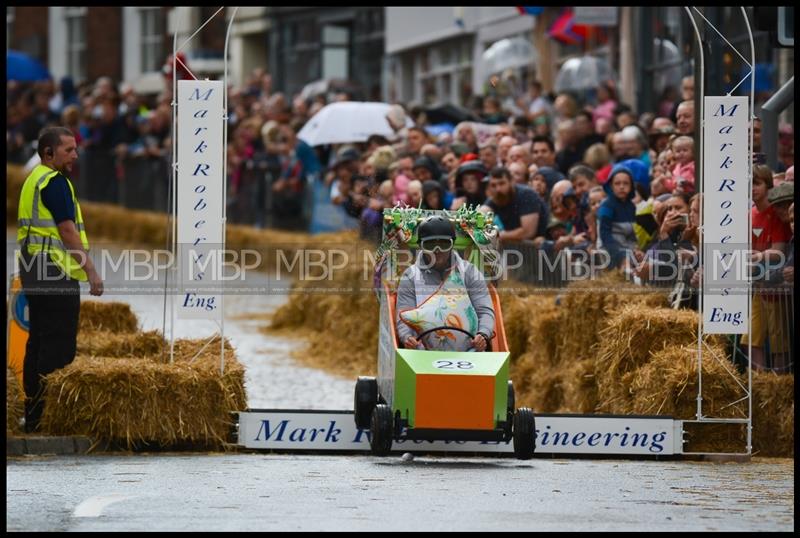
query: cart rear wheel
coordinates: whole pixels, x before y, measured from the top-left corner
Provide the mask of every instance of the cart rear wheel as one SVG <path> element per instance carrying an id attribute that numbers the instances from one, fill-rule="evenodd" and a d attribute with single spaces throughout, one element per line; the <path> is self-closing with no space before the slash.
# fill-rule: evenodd
<path id="1" fill-rule="evenodd" d="M 378 402 L 378 391 L 377 382 L 374 377 L 359 377 L 356 382 L 354 394 L 354 417 L 357 428 L 362 429 L 368 429 L 370 426 L 370 421 L 373 408 Z"/>
<path id="2" fill-rule="evenodd" d="M 513 437 L 514 451 L 516 458 L 525 460 L 532 458 L 535 450 L 535 420 L 533 412 L 530 408 L 518 408 L 514 416 L 513 423 Z"/>
<path id="3" fill-rule="evenodd" d="M 393 418 L 391 408 L 385 404 L 378 404 L 373 409 L 370 424 L 370 444 L 373 455 L 384 456 L 390 452 L 392 444 L 393 426 Z"/>

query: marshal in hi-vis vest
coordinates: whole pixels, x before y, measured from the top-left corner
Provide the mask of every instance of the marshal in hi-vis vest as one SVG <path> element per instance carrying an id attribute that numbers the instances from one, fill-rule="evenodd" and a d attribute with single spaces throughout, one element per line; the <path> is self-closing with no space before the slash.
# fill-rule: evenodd
<path id="1" fill-rule="evenodd" d="M 42 201 L 41 192 L 59 172 L 41 164 L 32 171 L 23 184 L 18 207 L 18 226 L 17 241 L 21 249 L 27 247 L 27 251 L 31 256 L 46 251 L 52 260 L 70 279 L 88 281 L 86 273 L 77 261 L 66 251 L 53 216 Z M 84 249 L 88 250 L 89 245 L 84 226 L 81 210 L 71 182 L 67 180 L 75 208 L 76 226 Z"/>

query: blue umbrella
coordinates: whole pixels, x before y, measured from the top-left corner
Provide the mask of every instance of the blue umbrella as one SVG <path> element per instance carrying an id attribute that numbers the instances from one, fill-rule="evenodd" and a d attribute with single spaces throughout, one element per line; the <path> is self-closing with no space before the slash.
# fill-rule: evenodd
<path id="1" fill-rule="evenodd" d="M 443 133 L 447 133 L 452 134 L 455 127 L 452 123 L 440 123 L 426 126 L 425 129 L 430 135 L 437 137 Z"/>
<path id="2" fill-rule="evenodd" d="M 36 60 L 23 53 L 17 51 L 7 50 L 7 80 L 28 81 L 33 81 L 46 80 L 51 78 L 50 74 L 44 66 Z"/>

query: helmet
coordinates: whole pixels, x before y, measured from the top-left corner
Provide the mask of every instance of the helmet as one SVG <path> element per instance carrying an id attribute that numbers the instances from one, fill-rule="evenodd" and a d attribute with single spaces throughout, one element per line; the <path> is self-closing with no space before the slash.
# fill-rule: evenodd
<path id="1" fill-rule="evenodd" d="M 418 239 L 420 242 L 427 237 L 438 236 L 451 237 L 454 241 L 456 236 L 454 227 L 446 217 L 439 215 L 433 215 L 428 217 L 419 225 L 418 232 Z"/>
<path id="2" fill-rule="evenodd" d="M 485 167 L 481 161 L 477 160 L 473 160 L 462 163 L 458 168 L 456 174 L 456 179 L 457 183 L 460 183 L 461 177 L 466 173 L 471 172 L 475 172 L 481 175 L 481 179 L 488 173 Z"/>

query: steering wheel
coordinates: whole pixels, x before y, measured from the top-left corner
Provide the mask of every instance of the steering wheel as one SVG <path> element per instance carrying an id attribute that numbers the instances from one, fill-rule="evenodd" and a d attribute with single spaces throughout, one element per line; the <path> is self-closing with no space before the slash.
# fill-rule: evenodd
<path id="1" fill-rule="evenodd" d="M 469 337 L 470 341 L 476 336 L 466 330 L 456 327 L 443 325 L 431 328 L 419 334 L 417 338 L 422 344 L 425 348 L 425 343 L 423 337 L 432 332 L 440 330 L 448 330 L 457 331 L 463 333 Z M 487 346 L 485 351 L 491 351 L 491 344 L 489 339 L 487 339 Z"/>

